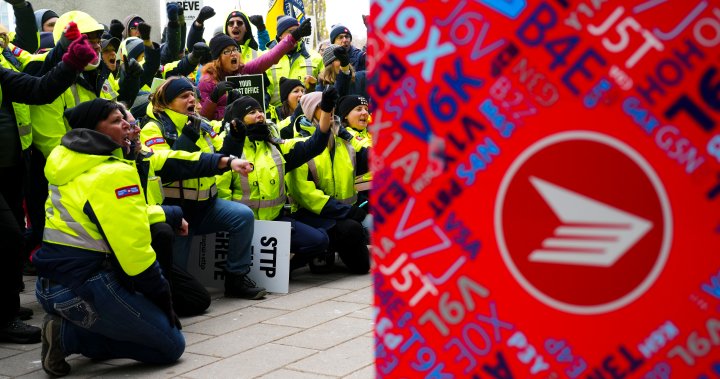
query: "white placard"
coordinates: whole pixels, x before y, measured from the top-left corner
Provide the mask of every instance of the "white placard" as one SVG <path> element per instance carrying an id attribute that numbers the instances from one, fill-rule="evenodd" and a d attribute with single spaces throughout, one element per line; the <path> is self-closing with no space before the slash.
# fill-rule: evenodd
<path id="1" fill-rule="evenodd" d="M 183 8 L 185 19 L 187 24 L 192 24 L 192 22 L 196 20 L 204 4 L 204 0 L 166 0 L 166 3 L 174 2 L 178 4 L 179 7 Z"/>
<path id="2" fill-rule="evenodd" d="M 252 261 L 249 275 L 258 285 L 273 293 L 288 293 L 290 258 L 290 241 L 291 227 L 289 222 L 275 221 L 262 221 L 256 220 L 252 246 Z M 188 263 L 188 271 L 207 287 L 224 288 L 224 267 L 228 251 L 229 241 L 227 233 L 222 232 L 218 233 L 193 237 Z"/>

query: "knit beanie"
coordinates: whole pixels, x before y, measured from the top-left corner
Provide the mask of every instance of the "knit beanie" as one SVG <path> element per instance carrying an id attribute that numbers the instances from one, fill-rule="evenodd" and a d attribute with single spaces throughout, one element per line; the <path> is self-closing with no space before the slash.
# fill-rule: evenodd
<path id="1" fill-rule="evenodd" d="M 131 59 L 137 59 L 141 53 L 144 53 L 144 46 L 143 42 L 140 38 L 136 37 L 130 37 L 125 40 L 125 52 L 126 50 L 128 60 Z"/>
<path id="2" fill-rule="evenodd" d="M 297 87 L 305 87 L 301 81 L 294 79 L 288 79 L 284 77 L 281 77 L 280 82 L 280 99 L 282 103 L 287 100 L 289 96 L 293 89 Z"/>
<path id="3" fill-rule="evenodd" d="M 332 27 L 330 34 L 330 44 L 334 44 L 337 36 L 344 33 L 349 35 L 352 42 L 352 35 L 349 30 L 348 28 L 341 24 L 337 24 Z"/>
<path id="4" fill-rule="evenodd" d="M 229 107 L 232 118 L 238 118 L 241 120 L 249 113 L 254 109 L 259 109 L 263 112 L 263 109 L 259 102 L 253 98 L 249 96 L 241 96 L 231 103 Z"/>
<path id="5" fill-rule="evenodd" d="M 338 58 L 336 58 L 334 53 L 335 49 L 342 48 L 341 46 L 337 45 L 330 45 L 324 49 L 322 56 L 323 62 L 325 67 L 329 66 Z"/>
<path id="6" fill-rule="evenodd" d="M 194 87 L 188 79 L 184 77 L 178 77 L 178 79 L 168 80 L 167 85 L 164 90 L 165 103 L 169 104 L 178 96 L 183 93 L 187 91 L 194 91 Z"/>
<path id="7" fill-rule="evenodd" d="M 64 115 L 67 120 L 70 127 L 74 129 L 81 128 L 91 129 L 94 130 L 99 122 L 107 118 L 107 114 L 104 117 L 104 113 L 109 112 L 108 109 L 110 107 L 111 101 L 106 99 L 97 98 L 92 100 L 83 102 L 74 107 L 64 111 Z"/>
<path id="8" fill-rule="evenodd" d="M 34 14 L 38 31 L 42 32 L 42 27 L 45 22 L 50 19 L 54 17 L 59 18 L 58 14 L 52 10 L 48 9 L 40 9 L 36 11 L 35 10 Z"/>
<path id="9" fill-rule="evenodd" d="M 210 41 L 209 45 L 211 52 L 211 56 L 213 60 L 218 59 L 222 53 L 225 48 L 229 46 L 233 46 L 238 47 L 237 43 L 230 37 L 225 34 L 216 34 Z"/>
<path id="10" fill-rule="evenodd" d="M 300 100 L 300 106 L 306 118 L 312 120 L 314 116 L 315 111 L 318 107 L 322 99 L 322 92 L 316 91 L 308 94 L 303 95 Z"/>
<path id="11" fill-rule="evenodd" d="M 277 38 L 279 38 L 285 31 L 291 27 L 295 26 L 299 26 L 298 20 L 290 16 L 286 15 L 282 15 L 277 18 Z"/>
<path id="12" fill-rule="evenodd" d="M 368 102 L 366 98 L 362 96 L 356 95 L 347 95 L 349 96 L 344 96 L 339 99 L 337 105 L 337 111 L 336 113 L 342 121 L 356 106 L 363 105 L 367 106 Z"/>

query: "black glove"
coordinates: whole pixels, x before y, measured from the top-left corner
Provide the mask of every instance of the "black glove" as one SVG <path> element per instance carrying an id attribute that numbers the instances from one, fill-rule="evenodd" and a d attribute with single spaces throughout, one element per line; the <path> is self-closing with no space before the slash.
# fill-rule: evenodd
<path id="1" fill-rule="evenodd" d="M 203 24 L 206 20 L 212 17 L 216 14 L 213 8 L 209 6 L 204 6 L 200 11 L 200 12 L 196 20 L 199 24 Z"/>
<path id="2" fill-rule="evenodd" d="M 339 95 L 335 87 L 330 87 L 322 93 L 322 98 L 320 104 L 320 109 L 325 112 L 331 113 L 335 107 L 337 101 L 339 97 Z"/>
<path id="3" fill-rule="evenodd" d="M 151 28 L 151 26 L 145 23 L 140 23 L 138 26 L 138 30 L 140 34 L 142 40 L 145 41 L 150 40 Z"/>
<path id="4" fill-rule="evenodd" d="M 246 127 L 241 119 L 237 118 L 233 118 L 229 125 L 230 127 L 230 135 L 234 138 L 241 140 L 245 140 L 245 129 Z"/>
<path id="5" fill-rule="evenodd" d="M 115 19 L 112 19 L 109 28 L 109 32 L 111 36 L 117 38 L 117 39 L 122 41 L 122 34 L 125 29 L 124 25 L 119 20 Z"/>
<path id="6" fill-rule="evenodd" d="M 353 205 L 347 215 L 347 218 L 354 220 L 358 222 L 362 222 L 365 218 L 367 215 L 367 211 L 362 208 Z"/>
<path id="7" fill-rule="evenodd" d="M 217 103 L 222 96 L 230 89 L 237 88 L 237 84 L 227 81 L 219 81 L 213 91 L 210 95 L 210 99 L 213 103 Z"/>
<path id="8" fill-rule="evenodd" d="M 311 35 L 312 31 L 311 23 L 309 18 L 306 18 L 300 25 L 299 27 L 292 32 L 291 33 L 292 37 L 297 41 L 299 41 L 304 37 L 309 36 Z"/>
<path id="9" fill-rule="evenodd" d="M 166 5 L 166 9 L 169 23 L 170 22 L 175 22 L 175 24 L 178 20 L 178 16 L 179 8 L 177 3 L 175 2 L 168 2 Z"/>
<path id="10" fill-rule="evenodd" d="M 143 68 L 134 58 L 128 59 L 127 58 L 122 66 L 126 76 L 138 78 L 143 72 Z"/>
<path id="11" fill-rule="evenodd" d="M 258 123 L 246 126 L 246 132 L 247 138 L 251 141 L 267 141 L 270 137 L 270 130 L 268 125 L 264 123 Z"/>
<path id="12" fill-rule="evenodd" d="M 345 67 L 349 65 L 350 62 L 349 59 L 348 53 L 346 49 L 342 47 L 338 47 L 340 48 L 337 48 L 333 51 L 334 55 L 340 62 L 341 67 Z"/>
<path id="13" fill-rule="evenodd" d="M 256 26 L 256 27 L 258 31 L 262 31 L 266 30 L 266 27 L 262 16 L 260 15 L 253 15 L 249 17 L 250 24 L 251 23 Z"/>
<path id="14" fill-rule="evenodd" d="M 159 308 L 163 311 L 167 317 L 170 323 L 171 327 L 175 326 L 178 330 L 182 330 L 182 326 L 177 316 L 174 311 L 172 301 L 172 297 L 169 291 L 162 294 L 156 298 L 149 299 Z"/>
<path id="15" fill-rule="evenodd" d="M 192 65 L 203 64 L 208 63 L 211 59 L 211 52 L 209 46 L 204 42 L 198 42 L 193 45 L 192 52 L 189 54 L 188 59 Z"/>
<path id="16" fill-rule="evenodd" d="M 182 130 L 182 134 L 189 138 L 192 142 L 196 142 L 200 136 L 200 129 L 201 119 L 193 116 L 188 116 L 188 120 Z"/>
<path id="17" fill-rule="evenodd" d="M 25 0 L 5 0 L 6 2 L 10 4 L 14 7 L 18 7 L 25 4 Z"/>

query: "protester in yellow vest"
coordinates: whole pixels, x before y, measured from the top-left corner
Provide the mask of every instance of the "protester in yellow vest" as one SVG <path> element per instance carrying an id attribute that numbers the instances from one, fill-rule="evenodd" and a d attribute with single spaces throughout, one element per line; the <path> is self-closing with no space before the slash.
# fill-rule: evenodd
<path id="1" fill-rule="evenodd" d="M 93 99 L 65 112 L 66 119 L 73 129 L 63 136 L 61 144 L 50 155 L 46 169 L 50 188 L 43 245 L 33 259 L 38 271 L 36 295 L 47 315 L 43 323 L 43 347 L 40 355 L 43 368 L 49 375 L 60 376 L 67 375 L 71 369 L 64 357 L 77 353 L 96 360 L 128 358 L 148 363 L 172 364 L 183 354 L 185 343 L 178 320 L 173 310 L 169 285 L 163 275 L 151 245 L 150 229 L 143 192 L 134 161 L 124 159 L 123 154 L 130 143 L 131 126 L 123 117 L 122 108 L 116 103 L 103 99 Z"/>
<path id="2" fill-rule="evenodd" d="M 300 80 L 309 91 L 314 91 L 318 76 L 324 67 L 322 57 L 313 50 L 308 50 L 305 45 L 304 41 L 299 41 L 295 49 L 281 58 L 279 62 L 268 69 L 266 73 L 270 82 L 267 91 L 270 96 L 270 105 L 277 107 L 281 107 L 280 94 L 280 80 L 282 77 Z M 290 34 L 300 26 L 297 20 L 289 16 L 282 16 L 278 18 L 277 27 L 277 39 L 269 43 L 267 48 L 271 48 L 280 41 L 288 34 Z"/>
<path id="3" fill-rule="evenodd" d="M 373 144 L 372 136 L 368 130 L 368 124 L 370 116 L 368 112 L 368 102 L 366 98 L 356 95 L 342 96 L 338 102 L 338 112 L 337 114 L 341 121 L 342 126 L 350 133 L 360 146 L 371 148 Z M 355 176 L 355 187 L 359 192 L 358 202 L 369 201 L 369 191 L 372 186 L 372 172 L 368 171 L 362 175 Z"/>

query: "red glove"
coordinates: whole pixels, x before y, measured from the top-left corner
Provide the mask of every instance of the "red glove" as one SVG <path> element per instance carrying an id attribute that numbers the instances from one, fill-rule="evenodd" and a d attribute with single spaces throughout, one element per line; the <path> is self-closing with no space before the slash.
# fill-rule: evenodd
<path id="1" fill-rule="evenodd" d="M 62 60 L 65 64 L 77 71 L 83 71 L 87 64 L 97 59 L 97 54 L 88 41 L 88 37 L 85 35 L 77 39 L 70 44 L 67 52 L 63 55 Z"/>
<path id="2" fill-rule="evenodd" d="M 70 41 L 73 41 L 77 39 L 81 36 L 81 34 L 76 23 L 74 22 L 70 22 L 67 26 L 64 32 L 65 37 Z"/>

